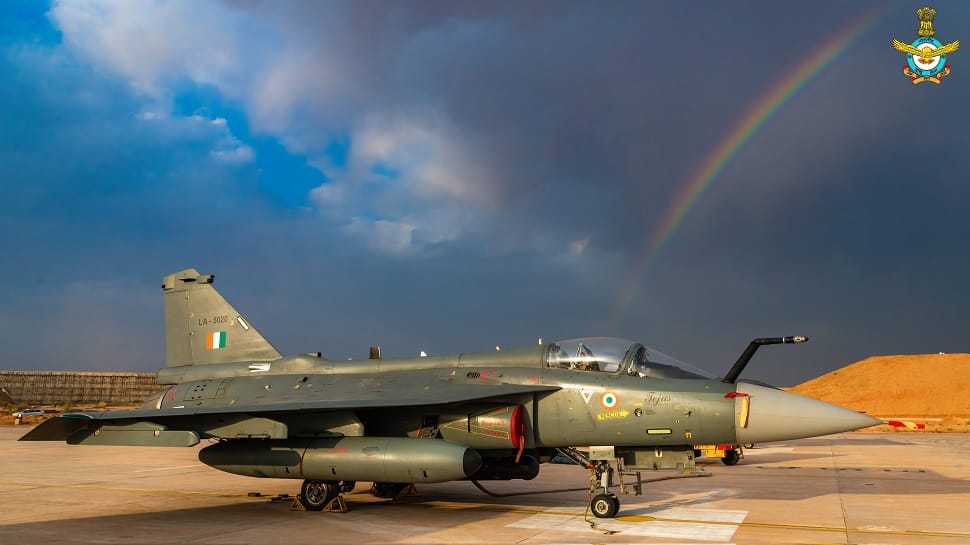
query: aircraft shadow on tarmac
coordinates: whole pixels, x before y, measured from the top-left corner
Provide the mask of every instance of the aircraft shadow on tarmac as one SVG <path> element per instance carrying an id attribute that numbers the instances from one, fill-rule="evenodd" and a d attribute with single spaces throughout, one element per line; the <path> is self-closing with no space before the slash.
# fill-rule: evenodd
<path id="1" fill-rule="evenodd" d="M 732 498 L 780 500 L 802 500 L 833 493 L 833 477 L 837 475 L 839 492 L 845 495 L 931 495 L 950 493 L 959 494 L 967 491 L 968 481 L 948 477 L 929 469 L 902 466 L 860 467 L 843 466 L 837 463 L 818 466 L 817 461 L 810 464 L 768 465 L 768 460 L 756 462 L 751 458 L 732 468 L 719 463 L 706 468 L 711 477 L 675 479 L 643 483 L 641 496 L 621 495 L 622 505 L 655 504 L 669 507 L 672 499 L 688 494 L 691 498 L 677 504 L 685 506 Z M 525 494 L 497 498 L 479 494 L 470 483 L 453 483 L 421 486 L 422 497 L 408 499 L 417 503 L 425 502 L 484 503 L 516 509 L 526 506 L 537 508 L 562 506 L 566 511 L 577 505 L 581 509 L 588 493 L 584 489 L 547 495 L 539 493 L 545 489 L 541 477 L 529 482 L 513 481 L 487 483 L 488 489 L 499 494 Z M 822 457 L 802 454 L 792 457 L 804 460 Z M 625 513 L 626 507 L 621 507 L 620 517 Z M 584 471 L 576 467 L 576 473 L 581 475 Z"/>
<path id="2" fill-rule="evenodd" d="M 289 543 L 318 542 L 322 528 L 340 529 L 340 540 L 358 543 L 384 543 L 449 531 L 463 524 L 478 524 L 514 513 L 526 515 L 552 509 L 577 516 L 583 514 L 588 494 L 583 490 L 560 491 L 552 494 L 535 494 L 555 486 L 540 477 L 530 482 L 513 481 L 488 483 L 491 491 L 501 494 L 525 494 L 499 498 L 484 495 L 470 483 L 448 483 L 420 486 L 420 496 L 393 501 L 373 499 L 360 489 L 345 496 L 352 511 L 345 514 L 289 511 L 289 502 L 271 502 L 242 498 L 227 505 L 194 507 L 148 512 L 90 516 L 99 506 L 74 505 L 78 518 L 11 524 L 0 527 L 0 542 L 79 544 L 117 542 L 136 544 L 191 541 L 203 535 L 224 537 L 217 542 L 285 541 Z M 730 500 L 759 499 L 791 502 L 833 493 L 833 471 L 839 476 L 838 492 L 845 495 L 881 494 L 880 495 L 964 494 L 968 485 L 966 480 L 950 479 L 934 471 L 902 467 L 807 467 L 778 465 L 740 466 L 712 468 L 711 477 L 678 479 L 643 484 L 643 496 L 624 495 L 619 517 L 646 514 L 674 507 L 699 508 L 732 508 Z M 153 505 L 143 497 L 132 498 L 134 505 Z M 584 472 L 577 467 L 574 472 L 581 477 Z"/>
<path id="3" fill-rule="evenodd" d="M 355 501 L 352 493 L 347 498 L 352 510 L 348 513 L 292 512 L 289 501 L 279 502 L 257 501 L 240 498 L 239 502 L 227 505 L 98 516 L 84 516 L 92 511 L 85 507 L 80 508 L 78 518 L 41 521 L 0 526 L 0 543 L 57 543 L 61 545 L 119 543 L 134 545 L 166 543 L 184 543 L 213 540 L 219 543 L 251 543 L 255 542 L 296 544 L 303 543 L 389 543 L 454 530 L 464 524 L 488 524 L 488 520 L 508 513 L 514 506 L 505 507 L 468 503 L 445 507 L 432 503 L 441 502 L 443 498 L 425 497 L 408 498 L 402 501 Z M 580 514 L 583 508 L 582 500 L 571 508 Z M 468 496 L 479 498 L 471 489 Z M 325 540 L 321 535 L 321 531 L 328 532 Z"/>

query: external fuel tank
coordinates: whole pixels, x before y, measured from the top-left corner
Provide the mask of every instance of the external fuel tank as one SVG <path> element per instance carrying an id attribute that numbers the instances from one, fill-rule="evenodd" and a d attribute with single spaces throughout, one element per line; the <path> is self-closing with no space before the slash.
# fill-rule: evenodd
<path id="1" fill-rule="evenodd" d="M 446 440 L 438 439 L 395 437 L 338 437 L 277 440 L 247 439 L 226 440 L 200 450 L 199 458 L 204 464 L 229 473 L 257 477 L 337 481 L 367 481 L 397 483 L 442 482 L 462 479 L 476 472 L 482 465 L 482 457 L 474 450 Z"/>

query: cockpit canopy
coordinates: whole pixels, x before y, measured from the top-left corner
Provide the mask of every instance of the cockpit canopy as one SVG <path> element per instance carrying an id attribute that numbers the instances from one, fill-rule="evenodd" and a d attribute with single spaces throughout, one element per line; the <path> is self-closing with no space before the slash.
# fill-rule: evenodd
<path id="1" fill-rule="evenodd" d="M 550 344 L 547 352 L 546 361 L 548 367 L 586 371 L 592 371 L 617 374 L 623 372 L 631 376 L 658 378 L 709 379 L 714 378 L 711 374 L 675 359 L 661 352 L 629 340 L 609 337 L 592 337 L 563 340 Z"/>

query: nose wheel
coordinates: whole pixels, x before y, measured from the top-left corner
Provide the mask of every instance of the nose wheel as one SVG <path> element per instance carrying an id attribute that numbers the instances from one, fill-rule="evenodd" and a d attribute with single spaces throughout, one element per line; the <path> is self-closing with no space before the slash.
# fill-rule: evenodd
<path id="1" fill-rule="evenodd" d="M 620 506 L 620 502 L 617 496 L 608 490 L 612 484 L 613 469 L 607 461 L 597 461 L 592 463 L 591 472 L 590 493 L 592 497 L 590 501 L 589 509 L 596 518 L 613 518 L 617 513 Z M 593 496 L 598 488 L 599 493 Z"/>
<path id="2" fill-rule="evenodd" d="M 598 518 L 613 518 L 619 510 L 620 502 L 617 496 L 611 493 L 602 493 L 597 495 L 591 500 L 590 507 L 590 511 Z"/>

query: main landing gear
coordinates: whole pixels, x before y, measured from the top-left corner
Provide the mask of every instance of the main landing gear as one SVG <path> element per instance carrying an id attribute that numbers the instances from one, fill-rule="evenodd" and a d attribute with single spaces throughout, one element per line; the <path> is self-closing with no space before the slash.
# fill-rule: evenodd
<path id="1" fill-rule="evenodd" d="M 306 510 L 313 511 L 322 511 L 338 497 L 340 493 L 352 491 L 356 483 L 350 481 L 346 482 L 311 480 L 305 480 L 301 488 L 299 499 Z"/>
<path id="2" fill-rule="evenodd" d="M 345 512 L 346 508 L 339 494 L 351 492 L 357 486 L 355 481 L 339 481 L 305 480 L 302 485 L 298 500 L 301 508 L 297 510 L 318 511 L 334 511 Z M 418 495 L 412 484 L 376 482 L 372 487 L 371 492 L 374 496 L 381 498 L 395 499 L 409 495 Z"/>

